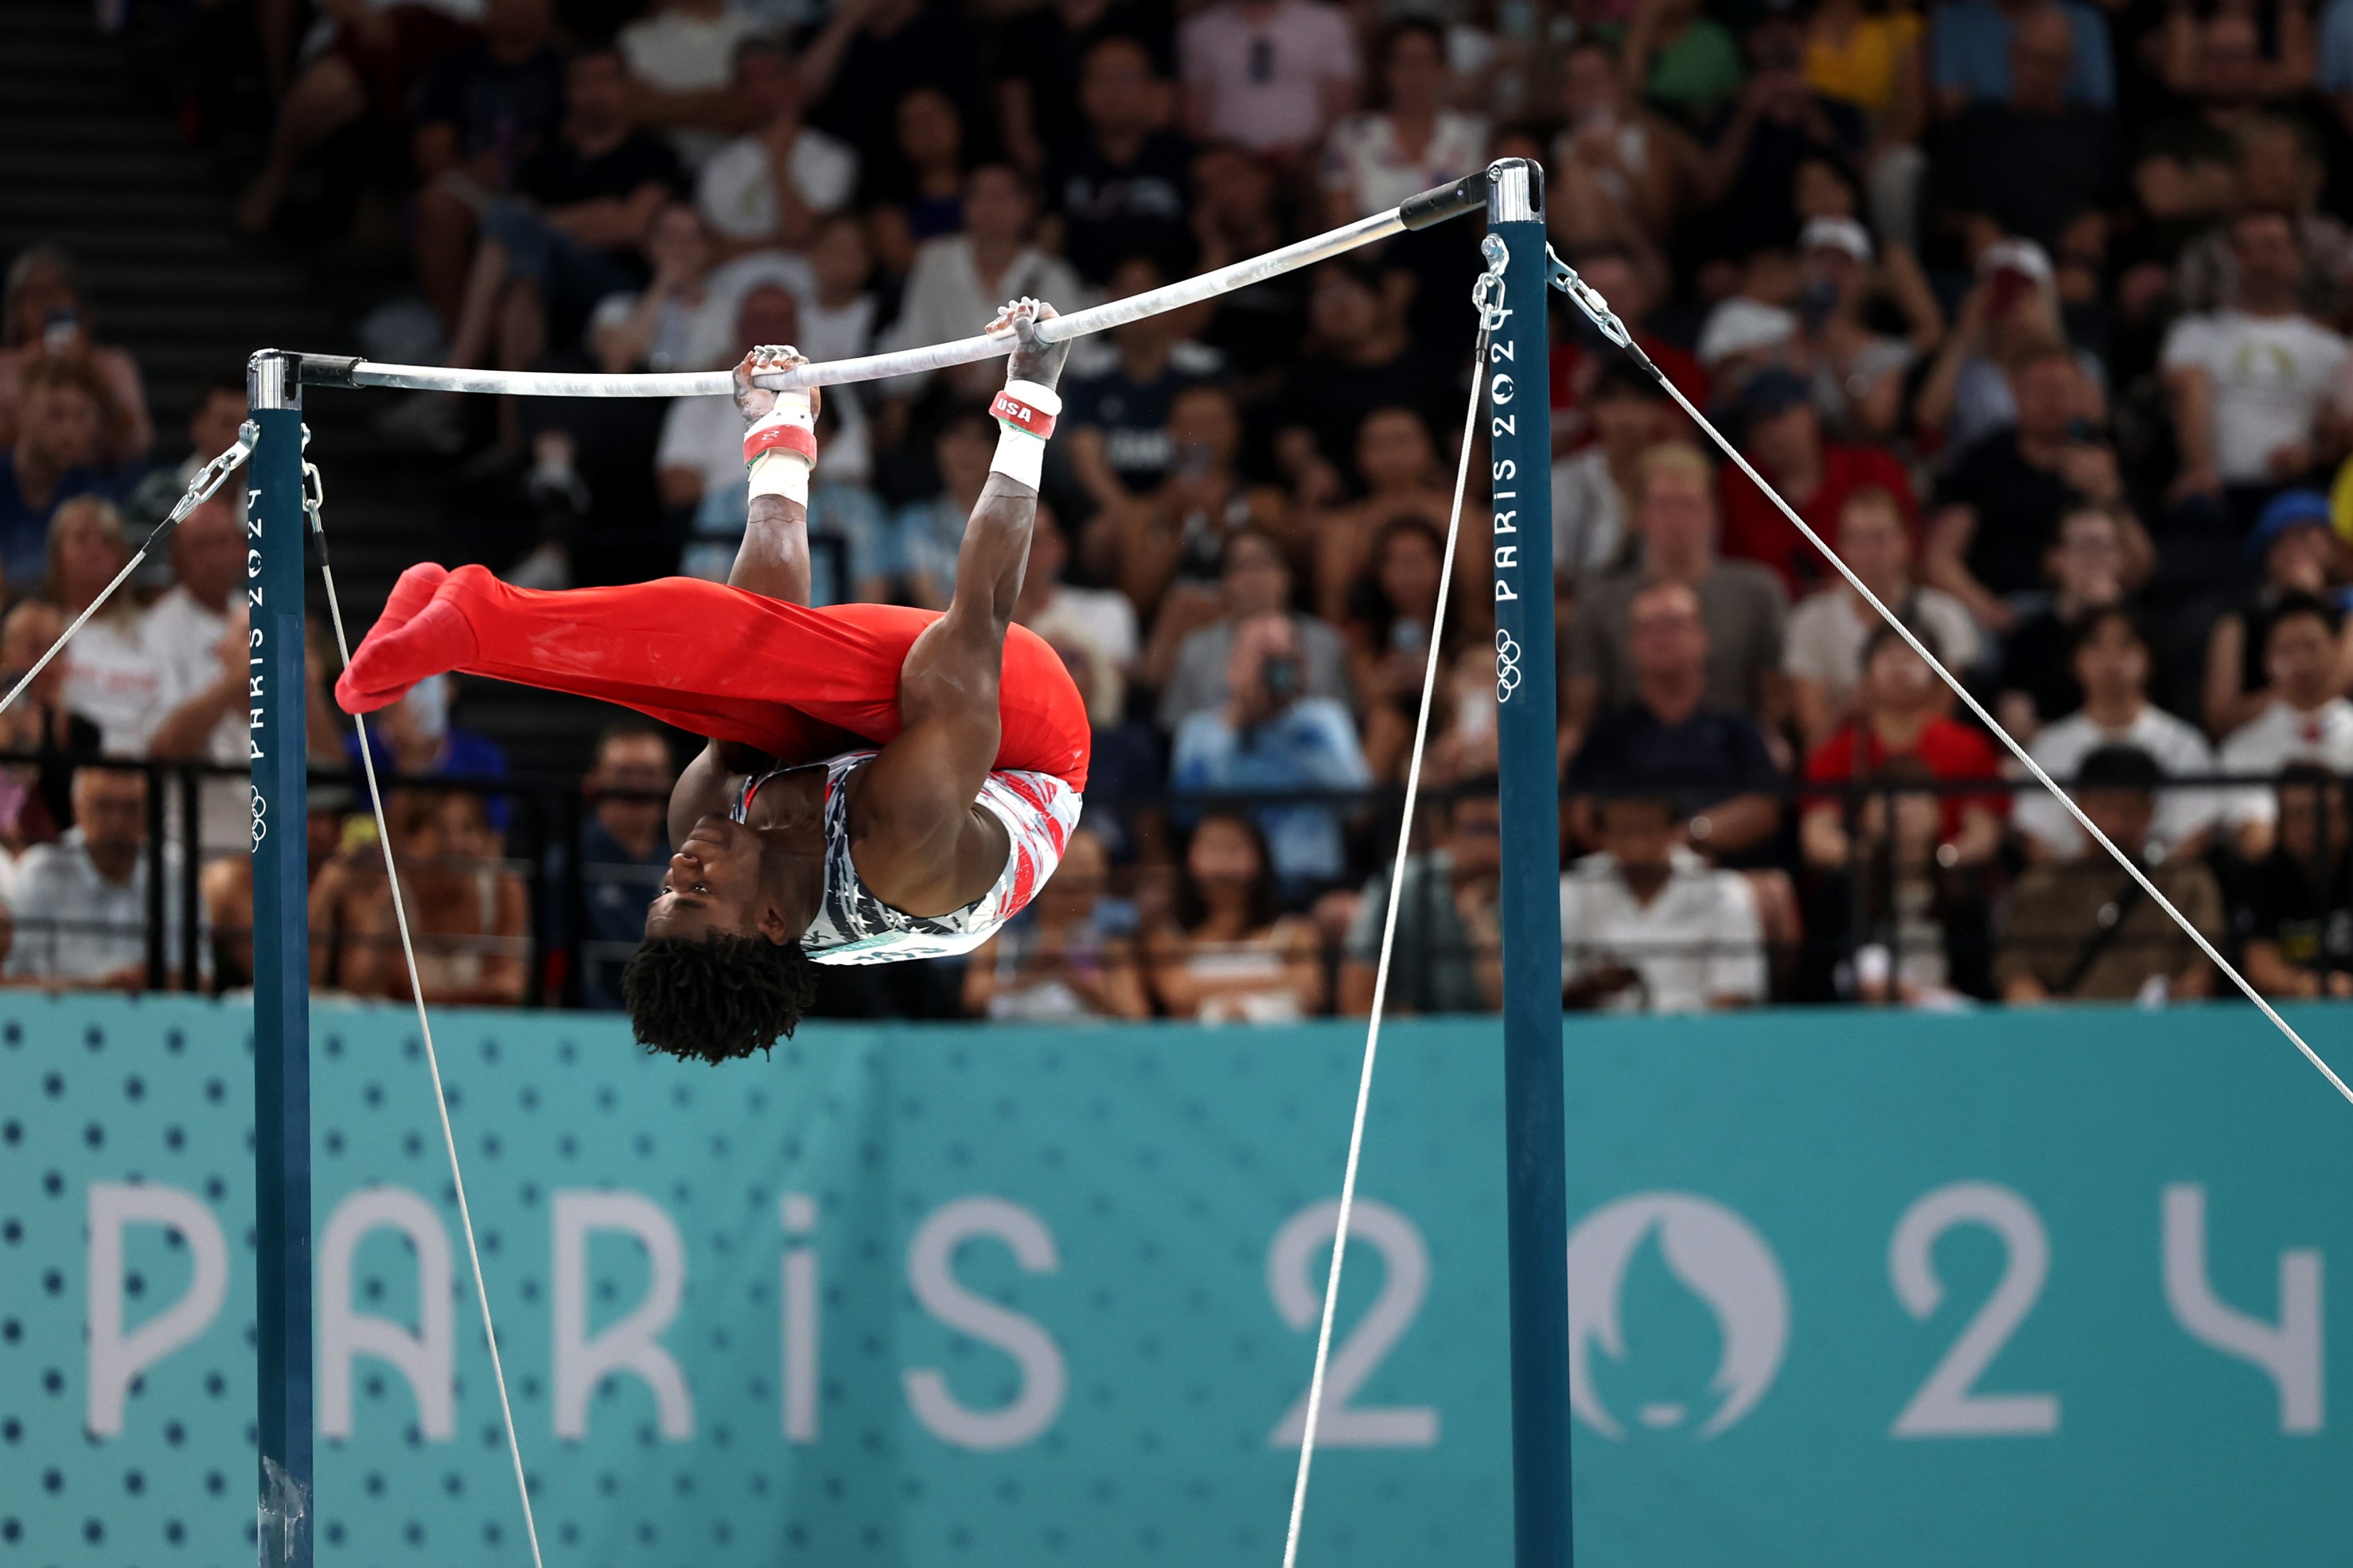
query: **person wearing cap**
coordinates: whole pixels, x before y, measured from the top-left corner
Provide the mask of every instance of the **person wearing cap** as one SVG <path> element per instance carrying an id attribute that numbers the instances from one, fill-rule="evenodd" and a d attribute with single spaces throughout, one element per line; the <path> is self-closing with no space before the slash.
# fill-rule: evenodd
<path id="1" fill-rule="evenodd" d="M 1722 300 L 1710 312 L 1696 340 L 1695 356 L 1715 385 L 1732 391 L 1762 369 L 1784 361 L 1800 326 L 1797 315 L 1787 309 L 1736 293 Z"/>
<path id="2" fill-rule="evenodd" d="M 2147 753 L 2166 776 L 2201 777 L 2217 772 L 2213 750 L 2198 729 L 2150 703 L 2147 693 L 2153 660 L 2147 634 L 2133 612 L 2119 604 L 2094 610 L 2077 627 L 2070 661 L 2084 697 L 2081 709 L 2038 731 L 2030 749 L 2034 761 L 2055 779 L 2071 778 L 2093 752 L 2105 746 L 2130 745 Z M 2147 839 L 2149 858 L 2158 861 L 2202 853 L 2221 810 L 2215 792 L 2192 787 L 2162 790 Z M 2078 826 L 2049 793 L 2037 787 L 2020 794 L 2013 817 L 2031 856 L 2044 859 L 2064 859 L 2080 853 L 2085 842 Z"/>
<path id="3" fill-rule="evenodd" d="M 1831 430 L 1842 438 L 1881 440 L 1894 433 L 1900 415 L 1905 372 L 1915 356 L 1910 343 L 1874 331 L 1865 321 L 1876 259 L 1873 243 L 1862 225 L 1851 217 L 1824 216 L 1810 219 L 1799 232 L 1799 263 L 1803 286 L 1799 300 L 1800 331 L 1796 356 L 1811 383 L 1814 402 Z"/>
<path id="4" fill-rule="evenodd" d="M 2215 973 L 2188 935 L 2105 851 L 2086 839 L 2084 853 L 2067 860 L 2031 868 L 2016 883 L 1999 934 L 1994 978 L 2004 1000 L 2016 1005 L 2076 1000 L 2190 1000 L 2211 995 Z M 2071 792 L 2087 816 L 2121 852 L 2144 865 L 2163 770 L 2138 746 L 2111 744 L 2090 752 L 2077 771 Z M 2203 862 L 2193 858 L 2168 860 L 2147 868 L 2152 884 L 2211 942 L 2223 934 L 2223 905 L 2218 882 Z"/>
<path id="5" fill-rule="evenodd" d="M 2327 600 L 2341 597 L 2341 591 L 2331 586 L 2330 569 L 2337 552 L 2328 501 L 2316 490 L 2295 489 L 2284 492 L 2266 504 L 2246 542 L 2246 556 L 2259 568 L 2263 579 L 2248 595 L 2214 623 L 2207 640 L 2201 702 L 2203 721 L 2211 732 L 2224 735 L 2258 717 L 2274 697 L 2262 658 L 2249 656 L 2267 646 L 2270 625 L 2280 605 L 2292 595 L 2309 595 Z M 2339 667 L 2345 677 L 2353 678 L 2353 643 L 2340 648 Z M 2353 680 L 2340 678 L 2339 689 L 2353 689 Z"/>
<path id="6" fill-rule="evenodd" d="M 2332 605 L 2308 595 L 2287 595 L 2275 605 L 2263 647 L 2272 700 L 2258 716 L 2232 732 L 2220 748 L 2221 773 L 2237 777 L 2272 778 L 2291 763 L 2316 762 L 2340 774 L 2353 774 L 2353 704 L 2342 693 L 2341 637 L 2343 617 Z M 2269 788 L 2257 786 L 2232 792 L 2224 813 L 2247 858 L 2258 858 L 2271 847 L 2278 802 Z"/>
<path id="7" fill-rule="evenodd" d="M 2336 405 L 2335 386 L 2349 358 L 2347 339 L 2303 314 L 2299 300 L 2306 265 L 2289 217 L 2277 212 L 2246 212 L 2231 224 L 2232 247 L 2240 277 L 2233 306 L 2178 320 L 2167 334 L 2160 356 L 2181 464 L 2168 498 L 2178 505 L 2221 506 L 2240 523 L 2255 513 L 2274 488 L 2306 479 L 2341 431 L 2345 412 Z"/>
<path id="8" fill-rule="evenodd" d="M 2017 422 L 2018 409 L 2005 368 L 2031 347 L 2050 341 L 2065 341 L 2056 277 L 2049 254 L 2031 241 L 2007 237 L 1986 247 L 1978 255 L 1974 278 L 1951 331 L 1943 340 L 1914 397 L 1914 426 L 1925 437 L 1941 433 L 1947 451 L 1959 453 L 2000 427 Z M 2075 358 L 2090 386 L 2105 391 L 2106 371 L 2097 356 L 2079 348 Z"/>
<path id="9" fill-rule="evenodd" d="M 1932 508 L 1923 577 L 1961 599 L 1985 629 L 2000 636 L 2013 630 L 2042 593 L 2045 557 L 2064 515 L 2085 502 L 2114 507 L 2123 501 L 2123 488 L 2115 450 L 2089 424 L 2100 403 L 2064 342 L 2050 339 L 2017 356 L 2008 375 L 2020 415 L 2015 424 L 1994 431 L 1957 456 L 1940 479 Z M 2146 559 L 2145 539 L 2133 551 L 2137 559 Z"/>
<path id="10" fill-rule="evenodd" d="M 1779 494 L 1826 540 L 1831 537 L 1847 500 L 1866 488 L 1894 497 L 1908 533 L 1918 530 L 1918 510 L 1905 469 L 1893 456 L 1879 447 L 1826 440 L 1813 386 L 1795 372 L 1776 367 L 1760 373 L 1744 388 L 1737 406 L 1742 451 Z M 1832 574 L 1830 568 L 1758 487 L 1736 467 L 1727 464 L 1718 474 L 1723 521 L 1720 548 L 1727 557 L 1757 562 L 1776 573 L 1793 599 Z"/>

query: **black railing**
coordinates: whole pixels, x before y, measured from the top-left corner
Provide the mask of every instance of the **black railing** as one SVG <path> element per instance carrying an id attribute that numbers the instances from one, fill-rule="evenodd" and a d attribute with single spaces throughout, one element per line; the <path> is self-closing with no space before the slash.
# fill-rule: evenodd
<path id="1" fill-rule="evenodd" d="M 454 874 L 486 890 L 480 909 L 495 914 L 501 878 L 521 879 L 524 912 L 518 931 L 436 932 L 411 909 L 412 928 L 428 961 L 466 969 L 521 954 L 519 1002 L 527 1007 L 610 1001 L 613 976 L 635 944 L 634 914 L 659 880 L 664 852 L 628 864 L 588 858 L 586 832 L 595 806 L 575 777 L 528 773 L 507 776 L 383 777 L 386 796 L 418 789 L 479 797 L 503 848 L 498 856 L 399 857 L 403 874 Z M 1889 826 L 1906 797 L 1983 797 L 2039 793 L 2032 780 L 1939 780 L 1903 777 L 1836 784 L 1783 783 L 1778 835 L 1733 864 L 1764 893 L 1770 999 L 1826 1000 L 1858 991 L 1858 952 L 1900 981 L 1919 953 L 1917 929 L 1894 894 L 1905 875 Z M 245 980 L 237 954 L 250 931 L 214 928 L 202 889 L 206 867 L 248 847 L 202 841 L 206 783 L 242 783 L 243 770 L 212 763 L 65 758 L 56 754 L 0 753 L 0 768 L 98 769 L 142 774 L 148 783 L 138 859 L 144 881 L 137 928 L 70 910 L 18 909 L 15 940 L 113 937 L 142 952 L 147 989 L 232 989 Z M 1089 812 L 1184 820 L 1208 810 L 1324 805 L 1355 827 L 1362 874 L 1339 887 L 1345 893 L 1387 874 L 1372 847 L 1392 844 L 1401 792 L 1308 790 L 1280 793 L 1090 796 Z M 1431 939 L 1400 944 L 1392 967 L 1392 995 L 1407 1000 L 1440 994 L 1442 966 L 1477 962 L 1481 951 Z M 2027 862 L 2015 836 L 2006 836 L 1999 853 L 1976 863 L 1923 870 L 1986 913 Z M 1842 866 L 1808 865 L 1798 824 L 1806 807 L 1835 802 L 1847 844 Z M 343 826 L 369 819 L 364 786 L 341 768 L 316 768 L 311 774 L 312 811 L 336 810 Z M 1412 884 L 1420 905 L 1400 911 L 1412 929 L 1431 933 L 1446 924 L 1435 900 L 1451 895 L 1442 879 L 1430 874 Z M 2275 790 L 2272 778 L 2221 775 L 2165 780 L 2158 792 Z M 1337 1002 L 1352 954 L 1331 930 L 1320 933 L 1326 1000 Z M 381 931 L 313 931 L 313 949 L 397 945 L 387 921 Z M 2321 834 L 2312 885 L 2332 888 L 2346 848 Z M 1430 816 L 1416 842 L 1439 842 L 1451 792 L 1425 792 Z M 371 821 L 344 851 L 378 867 Z M 1956 976 L 1955 991 L 1988 994 L 1984 974 Z M 1576 931 L 1565 934 L 1566 957 L 1576 959 L 1592 945 Z M 2217 828 L 2216 860 L 2228 871 L 2227 828 Z M 666 801 L 667 795 L 615 791 L 607 798 Z M 1131 869 L 1114 893 L 1130 894 L 1144 876 Z M 597 929 L 603 912 L 622 915 L 609 931 Z M 18 982 L 41 984 L 37 968 Z"/>

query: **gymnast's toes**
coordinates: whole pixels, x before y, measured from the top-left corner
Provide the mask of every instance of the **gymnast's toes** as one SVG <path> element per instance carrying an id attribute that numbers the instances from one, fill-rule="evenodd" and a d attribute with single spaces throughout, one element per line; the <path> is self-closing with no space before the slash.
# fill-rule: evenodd
<path id="1" fill-rule="evenodd" d="M 364 713 L 385 707 L 402 698 L 416 683 L 430 676 L 463 667 L 474 658 L 478 647 L 471 626 L 456 604 L 445 595 L 438 597 L 404 624 L 387 631 L 382 625 L 371 632 L 335 684 L 336 701 L 347 713 Z"/>
<path id="2" fill-rule="evenodd" d="M 430 602 L 449 574 L 447 568 L 430 562 L 414 564 L 400 575 L 386 601 L 373 632 L 387 634 L 402 627 Z"/>

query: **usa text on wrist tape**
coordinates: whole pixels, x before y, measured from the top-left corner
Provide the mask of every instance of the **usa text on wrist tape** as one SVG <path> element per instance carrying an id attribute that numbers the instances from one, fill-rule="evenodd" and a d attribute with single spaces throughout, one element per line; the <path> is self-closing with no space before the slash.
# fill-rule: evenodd
<path id="1" fill-rule="evenodd" d="M 1061 405 L 1058 394 L 1039 384 L 1016 380 L 1008 383 L 992 402 L 989 413 L 1008 429 L 1019 430 L 1041 439 L 1050 437 Z"/>

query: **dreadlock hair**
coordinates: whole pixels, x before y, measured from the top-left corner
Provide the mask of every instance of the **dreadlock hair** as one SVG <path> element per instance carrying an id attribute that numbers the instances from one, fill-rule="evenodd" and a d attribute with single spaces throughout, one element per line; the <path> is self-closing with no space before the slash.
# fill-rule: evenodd
<path id="1" fill-rule="evenodd" d="M 768 1050 L 780 1037 L 789 1037 L 815 995 L 813 964 L 797 942 L 776 943 L 757 936 L 720 931 L 702 938 L 657 937 L 646 940 L 623 970 L 622 993 L 636 1039 L 649 1050 L 715 1064 Z"/>

